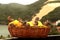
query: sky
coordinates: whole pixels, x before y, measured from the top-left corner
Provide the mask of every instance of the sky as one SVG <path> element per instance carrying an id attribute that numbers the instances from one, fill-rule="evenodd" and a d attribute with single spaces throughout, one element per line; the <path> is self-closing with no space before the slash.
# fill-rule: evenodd
<path id="1" fill-rule="evenodd" d="M 0 0 L 0 3 L 4 4 L 13 3 L 17 3 L 25 5 L 28 5 L 33 3 L 39 0 Z"/>

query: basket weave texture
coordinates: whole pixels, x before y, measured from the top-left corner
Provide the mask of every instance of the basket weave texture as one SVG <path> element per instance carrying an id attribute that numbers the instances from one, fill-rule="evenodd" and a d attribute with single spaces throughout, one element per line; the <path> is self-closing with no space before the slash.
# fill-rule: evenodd
<path id="1" fill-rule="evenodd" d="M 22 27 L 24 28 L 13 27 L 9 26 L 8 29 L 12 37 L 16 37 L 27 38 L 31 38 L 29 37 L 34 38 L 38 38 L 43 37 L 47 37 L 50 30 L 50 28 L 49 27 L 45 28 L 28 28 Z"/>

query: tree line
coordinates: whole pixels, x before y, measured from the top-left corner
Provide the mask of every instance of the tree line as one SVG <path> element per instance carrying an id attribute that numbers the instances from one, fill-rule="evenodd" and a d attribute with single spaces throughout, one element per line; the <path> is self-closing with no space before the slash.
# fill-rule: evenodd
<path id="1" fill-rule="evenodd" d="M 35 14 L 39 12 L 41 10 L 42 6 L 46 5 L 44 3 L 48 0 L 40 0 L 32 4 L 28 5 L 24 5 L 16 3 L 5 4 L 1 4 L 0 2 L 0 24 L 7 24 L 8 20 L 7 19 L 8 16 L 12 16 L 15 20 L 16 19 L 19 17 L 23 19 L 24 20 L 31 20 L 33 15 L 34 17 L 35 15 Z M 43 21 L 47 19 L 51 21 L 55 21 L 59 19 L 60 19 L 59 13 L 60 15 L 59 9 L 60 11 L 60 7 L 57 8 L 51 12 L 49 13 L 47 14 L 49 15 L 44 16 L 41 20 Z M 52 1 L 52 3 L 58 2 L 60 1 L 54 1 L 56 2 Z M 50 1 L 49 3 L 51 3 Z"/>
<path id="2" fill-rule="evenodd" d="M 44 2 L 48 1 L 46 0 L 40 0 L 32 4 L 28 5 L 24 5 L 16 3 L 4 4 L 0 4 L 0 24 L 6 24 L 7 22 L 7 17 L 10 16 L 11 16 L 15 19 L 17 19 L 19 17 L 23 19 L 24 20 L 31 20 L 33 15 L 34 15 L 39 12 L 39 11 L 44 4 Z"/>

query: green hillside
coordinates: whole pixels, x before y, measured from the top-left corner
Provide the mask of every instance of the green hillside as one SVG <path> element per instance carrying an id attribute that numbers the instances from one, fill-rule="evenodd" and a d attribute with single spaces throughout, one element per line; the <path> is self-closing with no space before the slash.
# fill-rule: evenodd
<path id="1" fill-rule="evenodd" d="M 36 14 L 38 11 L 39 13 L 39 11 L 44 4 L 45 1 L 48 1 L 46 0 L 42 1 L 44 0 L 40 0 L 32 4 L 28 5 L 23 5 L 15 3 L 5 4 L 0 4 L 0 24 L 6 24 L 7 20 L 7 17 L 10 16 L 11 16 L 15 19 L 18 19 L 16 18 L 20 17 L 24 20 L 31 20 L 32 16 Z"/>

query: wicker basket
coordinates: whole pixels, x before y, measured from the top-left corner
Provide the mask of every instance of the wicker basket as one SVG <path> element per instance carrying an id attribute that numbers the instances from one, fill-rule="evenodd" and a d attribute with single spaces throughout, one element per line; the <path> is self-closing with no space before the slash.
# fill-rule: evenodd
<path id="1" fill-rule="evenodd" d="M 9 26 L 8 29 L 12 37 L 16 37 L 27 38 L 38 38 L 43 37 L 41 38 L 46 37 L 47 37 L 50 30 L 50 28 L 49 27 L 45 28 L 24 28 L 26 27 L 21 28 L 13 27 Z"/>

